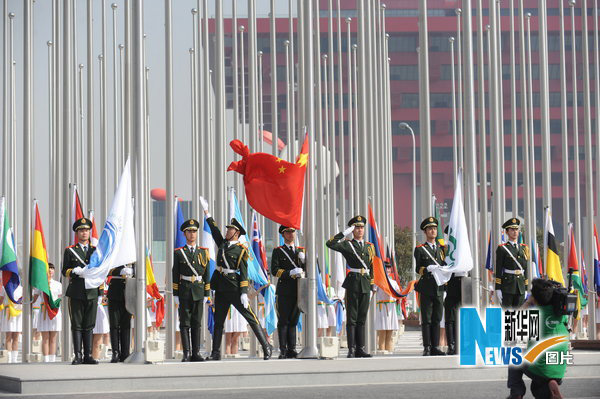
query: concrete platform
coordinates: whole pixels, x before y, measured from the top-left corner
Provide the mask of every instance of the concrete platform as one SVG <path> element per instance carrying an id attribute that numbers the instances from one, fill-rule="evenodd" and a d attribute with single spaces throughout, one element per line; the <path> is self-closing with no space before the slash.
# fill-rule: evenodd
<path id="1" fill-rule="evenodd" d="M 169 389 L 205 390 L 224 388 L 248 388 L 325 385 L 330 383 L 351 385 L 361 381 L 376 384 L 407 382 L 450 381 L 479 382 L 506 379 L 506 367 L 484 368 L 463 368 L 458 366 L 458 357 L 385 356 L 367 359 L 301 360 L 281 360 L 273 359 L 268 361 L 243 359 L 196 363 L 169 362 L 147 365 L 139 365 L 102 363 L 96 366 L 90 365 L 73 366 L 66 363 L 42 364 L 10 364 L 0 365 L 0 396 L 13 396 L 17 394 L 99 393 L 116 392 L 155 391 Z M 600 375 L 600 356 L 599 352 L 573 351 L 575 365 L 569 366 L 566 378 L 597 379 Z"/>

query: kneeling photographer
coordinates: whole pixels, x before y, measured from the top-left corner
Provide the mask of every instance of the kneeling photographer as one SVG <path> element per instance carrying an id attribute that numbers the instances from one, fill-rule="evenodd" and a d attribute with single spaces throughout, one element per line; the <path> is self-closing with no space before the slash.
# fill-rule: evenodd
<path id="1" fill-rule="evenodd" d="M 533 279 L 532 284 L 531 297 L 524 303 L 523 308 L 537 306 L 540 311 L 540 339 L 545 339 L 554 336 L 565 336 L 567 340 L 569 336 L 568 325 L 568 315 L 574 313 L 576 298 L 558 283 L 553 281 L 542 279 Z M 509 367 L 507 385 L 510 390 L 509 399 L 521 399 L 525 395 L 526 389 L 523 379 L 523 373 L 531 379 L 531 391 L 535 398 L 546 398 L 557 399 L 562 397 L 559 387 L 565 374 L 567 364 L 550 364 L 546 362 L 545 350 L 533 364 L 524 364 L 518 367 Z M 566 354 L 569 349 L 569 341 L 553 346 L 549 350 Z M 530 343 L 531 347 L 536 343 Z"/>

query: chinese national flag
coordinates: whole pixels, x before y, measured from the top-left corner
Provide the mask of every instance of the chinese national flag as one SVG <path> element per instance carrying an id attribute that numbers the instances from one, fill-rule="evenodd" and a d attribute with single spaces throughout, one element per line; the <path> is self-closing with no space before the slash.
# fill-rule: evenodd
<path id="1" fill-rule="evenodd" d="M 305 175 L 308 157 L 308 134 L 295 164 L 288 162 L 270 154 L 262 153 L 250 153 L 248 147 L 238 140 L 231 141 L 230 145 L 235 152 L 242 156 L 242 160 L 233 162 L 228 167 L 228 171 L 236 171 L 244 176 L 245 190 L 249 205 L 262 215 L 275 222 L 293 228 L 300 229 L 302 217 L 302 209 L 304 190 Z"/>

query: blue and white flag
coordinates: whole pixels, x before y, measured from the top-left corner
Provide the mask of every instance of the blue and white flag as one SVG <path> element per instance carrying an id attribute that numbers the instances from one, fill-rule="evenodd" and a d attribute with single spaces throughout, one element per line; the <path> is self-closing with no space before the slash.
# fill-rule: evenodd
<path id="1" fill-rule="evenodd" d="M 184 233 L 180 230 L 181 226 L 184 222 L 184 218 L 180 202 L 178 197 L 174 197 L 175 205 L 175 212 L 174 219 L 175 223 L 174 230 L 175 237 L 174 242 L 174 249 L 182 247 L 186 245 L 186 239 Z"/>
<path id="2" fill-rule="evenodd" d="M 136 246 L 133 217 L 134 213 L 132 197 L 130 162 L 128 158 L 126 163 L 114 197 L 113 202 L 95 251 L 92 255 L 89 264 L 84 269 L 81 277 L 85 278 L 86 289 L 98 288 L 104 282 L 110 270 L 118 266 L 132 263 L 136 261 Z"/>
<path id="3" fill-rule="evenodd" d="M 216 256 L 217 252 L 211 233 L 210 228 L 208 224 L 206 215 L 204 215 L 203 220 L 203 228 L 201 236 L 201 241 L 200 246 L 208 248 L 209 252 L 210 259 L 209 264 L 209 282 L 215 269 L 216 265 Z"/>

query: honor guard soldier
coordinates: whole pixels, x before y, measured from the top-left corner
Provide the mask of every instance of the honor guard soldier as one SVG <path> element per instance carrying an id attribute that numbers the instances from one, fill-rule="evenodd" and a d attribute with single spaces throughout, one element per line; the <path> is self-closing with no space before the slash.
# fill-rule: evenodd
<path id="1" fill-rule="evenodd" d="M 276 293 L 277 297 L 276 306 L 278 318 L 278 326 L 277 324 L 280 350 L 279 359 L 288 358 L 296 358 L 298 354 L 295 350 L 297 325 L 301 314 L 297 304 L 298 284 L 297 279 L 301 277 L 305 271 L 305 251 L 303 247 L 295 247 L 296 229 L 281 225 L 278 232 L 284 237 L 284 245 L 277 247 L 273 250 L 271 264 L 271 274 L 278 278 Z"/>
<path id="2" fill-rule="evenodd" d="M 111 363 L 123 362 L 130 355 L 131 329 L 131 324 L 132 314 L 127 311 L 125 304 L 125 291 L 127 279 L 133 277 L 133 268 L 129 265 L 124 265 L 115 268 L 109 271 L 110 281 L 107 295 L 109 320 L 110 329 L 109 329 L 112 352 Z"/>
<path id="3" fill-rule="evenodd" d="M 73 225 L 73 230 L 76 234 L 78 244 L 67 247 L 64 251 L 62 273 L 64 277 L 69 277 L 69 284 L 65 295 L 69 298 L 69 311 L 74 351 L 74 358 L 71 364 L 95 364 L 99 363 L 92 356 L 93 329 L 96 323 L 97 305 L 99 293 L 99 288 L 85 289 L 85 279 L 81 276 L 84 267 L 88 266 L 91 256 L 96 248 L 90 245 L 90 230 L 92 226 L 91 221 L 86 218 L 79 218 Z M 83 346 L 83 357 L 82 354 L 82 344 Z"/>
<path id="4" fill-rule="evenodd" d="M 424 232 L 426 239 L 425 243 L 417 246 L 414 251 L 416 271 L 421 276 L 414 288 L 420 295 L 421 320 L 423 348 L 424 346 L 423 356 L 432 356 L 446 355 L 439 349 L 440 325 L 443 313 L 443 300 L 444 286 L 438 286 L 432 272 L 434 270 L 445 264 L 445 257 L 444 248 L 436 244 L 437 230 L 438 220 L 434 217 L 428 217 L 421 223 L 420 228 Z"/>
<path id="5" fill-rule="evenodd" d="M 173 294 L 179 299 L 179 323 L 183 352 L 183 362 L 196 362 L 206 360 L 200 354 L 200 333 L 204 304 L 208 299 L 211 287 L 209 280 L 209 249 L 196 246 L 197 234 L 199 223 L 194 219 L 189 219 L 182 224 L 180 228 L 184 233 L 186 238 L 186 246 L 175 249 L 172 273 L 173 283 Z M 190 336 L 191 338 L 191 356 L 190 353 Z"/>
<path id="6" fill-rule="evenodd" d="M 508 238 L 507 242 L 499 245 L 496 250 L 495 290 L 502 307 L 515 308 L 523 305 L 528 282 L 527 278 L 529 253 L 527 245 L 518 243 L 518 239 L 520 223 L 519 219 L 515 218 L 511 218 L 501 226 L 505 229 Z"/>
<path id="7" fill-rule="evenodd" d="M 233 305 L 247 321 L 263 349 L 264 360 L 270 359 L 272 352 L 272 347 L 268 342 L 264 332 L 256 316 L 250 306 L 248 295 L 249 286 L 247 261 L 249 257 L 248 248 L 238 241 L 240 236 L 247 233 L 234 217 L 227 226 L 226 235 L 223 237 L 215 221 L 208 212 L 208 202 L 201 196 L 200 201 L 205 213 L 212 237 L 218 248 L 215 271 L 211 279 L 211 288 L 215 291 L 214 300 L 215 311 L 214 320 L 213 347 L 209 360 L 221 360 L 220 350 L 222 339 L 224 323 L 231 305 Z"/>
<path id="8" fill-rule="evenodd" d="M 348 351 L 348 357 L 372 357 L 365 350 L 365 343 L 366 337 L 365 326 L 370 300 L 370 291 L 377 291 L 374 283 L 373 270 L 374 244 L 364 241 L 364 228 L 367 219 L 363 216 L 355 216 L 348 223 L 348 228 L 334 236 L 326 242 L 327 247 L 342 254 L 349 266 L 349 271 L 342 286 L 346 291 L 347 333 Z M 351 232 L 353 236 L 352 240 L 345 239 Z"/>

